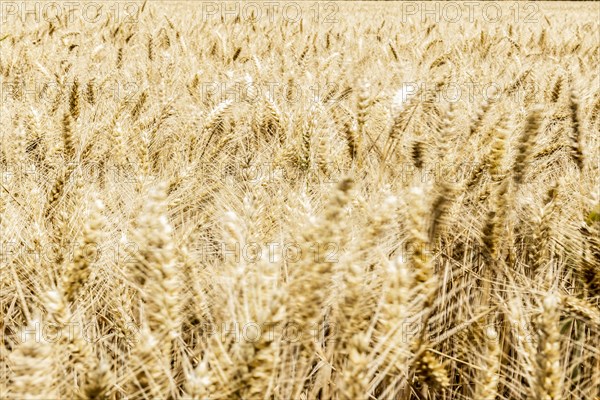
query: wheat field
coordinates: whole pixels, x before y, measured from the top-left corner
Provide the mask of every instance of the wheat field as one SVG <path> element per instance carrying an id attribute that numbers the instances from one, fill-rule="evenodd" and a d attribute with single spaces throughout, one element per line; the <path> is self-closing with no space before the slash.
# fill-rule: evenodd
<path id="1" fill-rule="evenodd" d="M 1 124 L 0 399 L 278 399 L 285 400 L 600 399 L 600 3 L 526 2 L 231 2 L 175 1 L 63 2 L 1 1 L 0 44 Z"/>

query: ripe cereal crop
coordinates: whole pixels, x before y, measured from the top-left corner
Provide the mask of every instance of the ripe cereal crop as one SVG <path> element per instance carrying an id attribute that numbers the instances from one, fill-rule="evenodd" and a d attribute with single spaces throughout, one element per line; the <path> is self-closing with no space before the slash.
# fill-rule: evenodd
<path id="1" fill-rule="evenodd" d="M 0 1 L 0 170 L 0 399 L 391 400 L 576 400 L 600 397 L 600 2 L 339 2 L 165 1 L 65 2 Z"/>

